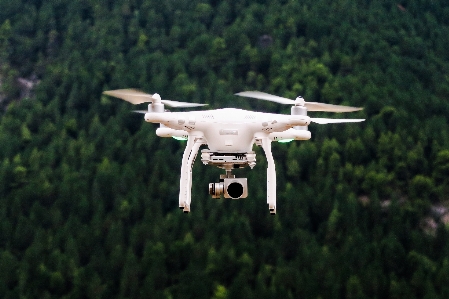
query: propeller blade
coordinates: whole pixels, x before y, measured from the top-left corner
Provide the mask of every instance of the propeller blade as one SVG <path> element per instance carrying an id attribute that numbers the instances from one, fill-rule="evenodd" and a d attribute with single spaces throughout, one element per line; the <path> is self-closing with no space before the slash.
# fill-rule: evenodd
<path id="1" fill-rule="evenodd" d="M 149 112 L 146 110 L 135 110 L 131 112 L 138 113 L 145 114 Z"/>
<path id="2" fill-rule="evenodd" d="M 254 98 L 264 100 L 280 103 L 280 104 L 293 105 L 295 104 L 295 101 L 290 99 L 277 96 L 262 92 L 256 91 L 243 91 L 245 92 L 236 93 L 235 95 L 246 97 Z"/>
<path id="3" fill-rule="evenodd" d="M 338 105 L 329 104 L 314 102 L 305 102 L 305 107 L 306 107 L 308 111 L 312 111 L 333 112 L 352 112 L 362 110 L 363 108 Z"/>
<path id="4" fill-rule="evenodd" d="M 310 118 L 311 121 L 319 124 L 323 124 L 338 123 L 346 123 L 361 122 L 365 120 L 366 119 L 338 119 L 320 118 Z"/>
<path id="5" fill-rule="evenodd" d="M 208 104 L 191 103 L 174 101 L 170 100 L 161 100 L 161 102 L 168 106 L 173 107 L 183 108 L 184 106 L 185 108 L 192 107 L 198 107 L 208 105 Z"/>
<path id="6" fill-rule="evenodd" d="M 162 100 L 158 94 L 151 95 L 138 90 L 132 89 L 120 89 L 118 90 L 104 91 L 103 93 L 107 95 L 119 98 L 129 102 L 133 104 L 139 104 L 143 103 L 148 102 L 160 101 L 166 105 L 172 107 L 176 107 L 180 108 L 185 107 L 196 107 L 208 105 L 206 104 L 191 103 L 174 101 L 168 100 Z"/>
<path id="7" fill-rule="evenodd" d="M 152 95 L 133 89 L 120 89 L 118 90 L 104 91 L 103 94 L 104 94 L 122 99 L 129 102 L 133 104 L 139 104 L 147 102 L 153 102 L 154 100 Z"/>
<path id="8" fill-rule="evenodd" d="M 362 110 L 363 108 L 354 107 L 339 105 L 328 104 L 313 102 L 305 102 L 304 105 L 308 111 L 312 111 L 335 112 L 352 112 Z M 295 105 L 295 101 L 290 99 L 277 96 L 262 92 L 256 91 L 246 91 L 244 92 L 237 93 L 234 95 L 253 98 L 270 101 L 280 103 L 280 104 Z"/>

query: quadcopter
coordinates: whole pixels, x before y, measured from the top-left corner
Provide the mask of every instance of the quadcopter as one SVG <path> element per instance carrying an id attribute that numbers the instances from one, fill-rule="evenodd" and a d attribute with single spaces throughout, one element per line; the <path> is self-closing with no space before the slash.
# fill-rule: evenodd
<path id="1" fill-rule="evenodd" d="M 179 208 L 186 213 L 190 212 L 191 201 L 192 167 L 200 147 L 207 144 L 208 148 L 201 151 L 201 161 L 206 165 L 212 165 L 225 170 L 225 174 L 220 175 L 219 183 L 209 183 L 209 194 L 214 198 L 225 197 L 235 199 L 248 197 L 247 178 L 236 178 L 231 170 L 248 166 L 252 169 L 256 164 L 256 155 L 253 149 L 253 145 L 262 146 L 267 160 L 267 203 L 271 214 L 276 214 L 276 172 L 271 147 L 272 141 L 285 142 L 296 140 L 309 140 L 311 136 L 308 126 L 311 122 L 320 124 L 361 122 L 365 119 L 346 119 L 312 118 L 307 115 L 307 111 L 350 112 L 361 110 L 362 108 L 312 102 L 306 102 L 301 96 L 293 100 L 258 91 L 246 91 L 234 94 L 240 96 L 275 102 L 292 106 L 290 115 L 258 112 L 232 108 L 183 112 L 172 112 L 165 110 L 164 105 L 175 108 L 187 108 L 204 106 L 208 104 L 188 103 L 162 99 L 158 93 L 151 95 L 135 89 L 121 89 L 103 92 L 104 94 L 122 99 L 133 104 L 149 103 L 148 110 L 134 112 L 144 113 L 144 121 L 161 124 L 155 134 L 160 137 L 171 137 L 181 140 L 188 140 L 182 157 L 181 168 L 179 200 Z"/>

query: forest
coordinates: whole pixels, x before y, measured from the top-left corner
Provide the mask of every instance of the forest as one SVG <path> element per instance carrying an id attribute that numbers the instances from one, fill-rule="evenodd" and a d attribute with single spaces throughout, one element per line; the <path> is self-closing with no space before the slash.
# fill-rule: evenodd
<path id="1" fill-rule="evenodd" d="M 283 298 L 344 299 L 379 298 L 440 299 L 449 297 L 449 2 L 442 0 L 253 0 L 225 1 L 209 0 L 75 0 L 0 0 L 0 298 Z M 208 193 L 208 183 L 217 181 L 222 169 L 202 165 L 198 158 L 193 168 L 191 214 L 183 214 L 178 207 L 180 167 L 185 142 L 155 136 L 156 125 L 144 122 L 142 115 L 131 111 L 146 108 L 103 95 L 103 90 L 135 88 L 173 100 L 210 104 L 205 109 L 232 107 L 257 111 L 289 114 L 291 107 L 234 96 L 238 91 L 257 90 L 293 99 L 300 94 L 308 101 L 363 107 L 362 111 L 346 115 L 310 112 L 309 116 L 367 118 L 363 123 L 348 124 L 310 125 L 311 140 L 272 144 L 277 173 L 277 215 L 271 216 L 266 205 L 266 160 L 262 148 L 255 146 L 257 166 L 236 171 L 237 176 L 248 178 L 249 196 L 245 200 L 212 199 Z"/>

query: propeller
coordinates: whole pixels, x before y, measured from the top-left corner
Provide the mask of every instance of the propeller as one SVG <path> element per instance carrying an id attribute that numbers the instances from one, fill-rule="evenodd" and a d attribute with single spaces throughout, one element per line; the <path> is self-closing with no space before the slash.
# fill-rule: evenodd
<path id="1" fill-rule="evenodd" d="M 139 104 L 147 102 L 155 103 L 159 102 L 171 107 L 180 108 L 196 107 L 208 105 L 204 104 L 181 102 L 169 100 L 162 100 L 159 94 L 156 93 L 153 95 L 148 94 L 138 90 L 132 89 L 120 89 L 118 90 L 103 91 L 103 95 L 104 94 L 122 99 L 129 102 L 133 104 Z M 147 113 L 148 111 L 143 112 L 141 111 L 134 111 L 140 113 Z"/>
<path id="2" fill-rule="evenodd" d="M 254 98 L 264 100 L 275 102 L 282 104 L 290 105 L 305 106 L 308 111 L 338 112 L 352 112 L 362 110 L 363 108 L 345 106 L 339 105 L 327 104 L 315 102 L 305 102 L 303 98 L 299 97 L 295 100 L 290 99 L 277 96 L 262 92 L 256 91 L 246 91 L 244 92 L 236 93 L 235 95 L 246 97 Z"/>
<path id="3" fill-rule="evenodd" d="M 338 119 L 320 118 L 310 118 L 311 121 L 320 124 L 339 123 L 346 123 L 361 122 L 365 120 L 366 119 Z"/>
<path id="4" fill-rule="evenodd" d="M 148 110 L 135 110 L 131 112 L 144 114 L 148 113 Z"/>

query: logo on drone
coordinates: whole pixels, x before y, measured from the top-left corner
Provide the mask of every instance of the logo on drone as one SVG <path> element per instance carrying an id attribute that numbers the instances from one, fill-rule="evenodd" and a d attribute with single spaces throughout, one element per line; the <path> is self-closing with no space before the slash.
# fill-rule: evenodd
<path id="1" fill-rule="evenodd" d="M 221 129 L 219 132 L 220 135 L 238 135 L 238 130 L 230 129 Z"/>

